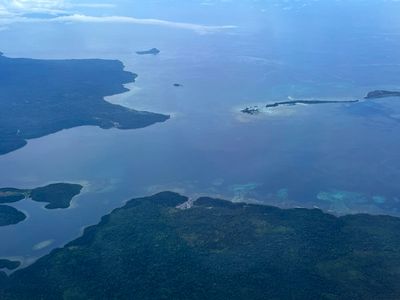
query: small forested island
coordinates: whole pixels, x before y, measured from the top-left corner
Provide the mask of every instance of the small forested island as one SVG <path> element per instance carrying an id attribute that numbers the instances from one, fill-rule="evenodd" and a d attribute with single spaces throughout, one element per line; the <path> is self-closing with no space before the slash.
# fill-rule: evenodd
<path id="1" fill-rule="evenodd" d="M 87 228 L 81 237 L 41 258 L 33 264 L 2 279 L 0 286 L 0 298 L 4 300 L 69 299 L 293 299 L 400 299 L 400 219 L 387 216 L 353 215 L 336 217 L 316 209 L 283 209 L 267 206 L 232 202 L 204 197 L 181 209 L 188 198 L 171 192 L 164 192 L 153 196 L 131 200 L 123 207 L 102 218 L 99 224 Z"/>
<path id="2" fill-rule="evenodd" d="M 10 203 L 19 201 L 24 199 L 29 198 L 34 201 L 39 202 L 43 202 L 48 203 L 44 208 L 51 209 L 57 209 L 68 208 L 73 198 L 80 193 L 83 186 L 78 184 L 62 183 L 57 183 L 53 184 L 50 184 L 46 186 L 32 189 L 1 188 L 0 189 L 0 203 Z"/>
<path id="3" fill-rule="evenodd" d="M 2 226 L 6 226 L 18 224 L 26 219 L 26 215 L 13 207 L 5 205 L 0 205 L 0 227 Z"/>
<path id="4" fill-rule="evenodd" d="M 241 110 L 241 112 L 248 114 L 253 115 L 260 113 L 260 110 L 258 106 L 253 106 L 249 107 L 245 107 L 247 108 Z"/>
<path id="5" fill-rule="evenodd" d="M 160 52 L 160 50 L 156 48 L 153 48 L 148 50 L 142 51 L 137 51 L 136 54 L 141 55 L 158 55 Z"/>
<path id="6" fill-rule="evenodd" d="M 364 99 L 373 99 L 389 97 L 400 97 L 400 91 L 392 91 L 380 90 L 376 90 L 368 93 L 367 96 L 364 97 Z"/>
<path id="7" fill-rule="evenodd" d="M 137 75 L 124 70 L 123 64 L 116 60 L 88 59 L 56 60 L 47 60 L 16 58 L 11 58 L 0 55 L 0 93 L 2 97 L 0 104 L 0 155 L 16 150 L 26 145 L 28 139 L 41 137 L 65 129 L 87 125 L 99 126 L 104 129 L 114 128 L 123 129 L 133 129 L 148 126 L 157 122 L 162 122 L 168 120 L 169 116 L 147 112 L 133 110 L 119 105 L 112 104 L 104 100 L 105 96 L 121 93 L 127 91 L 123 84 L 134 82 Z"/>
<path id="8" fill-rule="evenodd" d="M 0 269 L 14 270 L 19 267 L 21 263 L 18 261 L 13 261 L 6 259 L 0 259 Z"/>

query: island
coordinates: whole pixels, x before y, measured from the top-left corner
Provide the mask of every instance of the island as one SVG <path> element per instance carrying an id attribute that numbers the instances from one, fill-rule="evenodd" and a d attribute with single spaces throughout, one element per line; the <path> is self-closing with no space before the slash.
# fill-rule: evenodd
<path id="1" fill-rule="evenodd" d="M 5 205 L 0 205 L 0 227 L 2 226 L 6 226 L 18 224 L 26 219 L 26 215 L 13 207 Z"/>
<path id="2" fill-rule="evenodd" d="M 156 48 L 153 48 L 148 50 L 142 51 L 137 51 L 136 54 L 141 55 L 158 55 L 160 52 L 160 50 Z"/>
<path id="3" fill-rule="evenodd" d="M 21 264 L 19 261 L 13 261 L 6 259 L 0 259 L 0 269 L 14 270 L 18 268 Z"/>
<path id="4" fill-rule="evenodd" d="M 10 203 L 19 201 L 25 199 L 30 199 L 37 202 L 42 202 L 49 203 L 44 207 L 47 209 L 61 209 L 68 208 L 73 198 L 80 193 L 83 186 L 78 184 L 62 183 L 55 183 L 45 186 L 32 189 L 1 188 L 0 189 L 0 203 Z"/>
<path id="5" fill-rule="evenodd" d="M 392 91 L 380 90 L 376 90 L 368 93 L 367 96 L 364 97 L 364 99 L 373 99 L 389 97 L 400 97 L 400 91 Z"/>
<path id="6" fill-rule="evenodd" d="M 134 82 L 137 75 L 130 72 L 124 71 L 124 66 L 120 61 L 114 60 L 89 59 L 48 60 L 17 58 L 10 58 L 0 54 L 0 93 L 2 97 L 0 104 L 0 155 L 19 149 L 27 144 L 27 140 L 40 137 L 63 130 L 79 126 L 91 125 L 106 129 L 112 128 L 125 129 L 133 129 L 145 127 L 158 122 L 165 122 L 170 116 L 135 110 L 107 102 L 104 97 L 128 91 L 124 84 Z"/>
<path id="7" fill-rule="evenodd" d="M 200 198 L 193 202 L 186 197 L 170 192 L 163 192 L 153 196 L 133 199 L 124 206 L 103 217 L 99 224 L 86 228 L 82 236 L 45 256 L 24 269 L 18 270 L 2 281 L 0 288 L 1 300 L 31 299 L 235 299 L 400 299 L 400 219 L 388 216 L 352 215 L 337 217 L 315 209 L 282 209 L 275 207 L 233 202 L 205 197 Z"/>
<path id="8" fill-rule="evenodd" d="M 360 101 L 358 100 L 344 100 L 340 101 L 332 100 L 292 100 L 290 101 L 277 102 L 270 104 L 268 104 L 264 107 L 268 108 L 277 107 L 284 105 L 288 106 L 292 106 L 300 104 L 307 105 L 326 104 L 333 104 L 352 103 L 356 103 Z"/>
<path id="9" fill-rule="evenodd" d="M 252 115 L 259 114 L 261 112 L 258 106 L 253 106 L 249 107 L 245 107 L 247 108 L 241 110 L 242 113 L 244 113 Z"/>
<path id="10" fill-rule="evenodd" d="M 28 194 L 26 190 L 22 190 L 13 188 L 0 188 L 0 204 L 17 202 L 24 199 L 28 197 Z"/>
<path id="11" fill-rule="evenodd" d="M 300 104 L 307 105 L 328 104 L 333 104 L 352 103 L 356 103 L 360 101 L 358 100 L 344 100 L 340 101 L 332 100 L 289 100 L 291 101 L 287 101 L 275 102 L 270 104 L 266 104 L 265 107 L 266 109 L 279 107 L 280 106 L 294 106 Z M 252 106 L 248 107 L 245 107 L 247 108 L 241 110 L 242 113 L 253 115 L 257 114 L 261 112 L 260 108 L 257 106 Z"/>

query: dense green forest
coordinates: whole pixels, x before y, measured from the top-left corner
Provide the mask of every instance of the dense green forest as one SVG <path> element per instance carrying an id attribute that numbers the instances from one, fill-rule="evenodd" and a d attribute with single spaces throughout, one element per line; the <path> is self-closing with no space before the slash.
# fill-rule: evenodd
<path id="1" fill-rule="evenodd" d="M 37 202 L 41 202 L 48 203 L 44 208 L 51 209 L 57 209 L 68 208 L 73 198 L 80 193 L 83 186 L 78 184 L 62 183 L 55 183 L 45 186 L 32 189 L 1 188 L 0 189 L 0 203 L 10 203 L 20 201 L 26 198 L 30 199 Z"/>
<path id="2" fill-rule="evenodd" d="M 137 111 L 105 101 L 103 97 L 127 91 L 123 84 L 133 82 L 137 75 L 123 70 L 124 66 L 120 61 L 114 60 L 89 59 L 79 60 L 46 60 L 11 58 L 5 57 L 0 54 L 0 92 L 1 96 L 0 107 L 0 155 L 13 151 L 24 146 L 28 139 L 36 138 L 62 130 L 78 126 L 93 125 L 106 129 L 110 128 L 129 129 L 139 128 L 167 120 L 169 116 L 147 112 Z"/>
<path id="3" fill-rule="evenodd" d="M 285 210 L 273 207 L 230 202 L 208 198 L 199 198 L 189 210 L 177 207 L 188 199 L 172 192 L 165 192 L 150 197 L 135 199 L 103 218 L 99 224 L 86 229 L 83 236 L 42 258 L 32 265 L 12 274 L 9 279 L 4 278 L 0 299 L 222 299 L 399 299 L 400 295 L 400 219 L 387 216 L 353 215 L 337 217 L 318 210 L 298 209 Z"/>

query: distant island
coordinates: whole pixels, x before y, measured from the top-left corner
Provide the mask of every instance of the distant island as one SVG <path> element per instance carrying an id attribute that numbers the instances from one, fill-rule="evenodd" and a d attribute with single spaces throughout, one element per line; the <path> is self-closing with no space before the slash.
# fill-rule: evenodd
<path id="1" fill-rule="evenodd" d="M 134 110 L 118 105 L 112 104 L 104 100 L 105 96 L 121 93 L 127 91 L 123 84 L 134 82 L 137 75 L 124 70 L 123 64 L 116 60 L 86 59 L 76 60 L 46 60 L 15 58 L 10 58 L 0 55 L 0 92 L 2 96 L 0 103 L 0 155 L 19 149 L 27 144 L 27 140 L 40 137 L 63 130 L 79 126 L 89 125 L 98 126 L 104 129 L 114 128 L 123 129 L 132 129 L 145 127 L 158 122 L 166 121 L 170 116 Z"/>
<path id="2" fill-rule="evenodd" d="M 392 91 L 380 90 L 376 90 L 368 93 L 366 97 L 363 98 L 366 99 L 373 99 L 389 97 L 400 97 L 400 91 Z"/>
<path id="3" fill-rule="evenodd" d="M 153 48 L 148 50 L 142 51 L 137 51 L 136 54 L 141 55 L 158 55 L 160 52 L 160 50 L 156 48 Z"/>
<path id="4" fill-rule="evenodd" d="M 281 106 L 292 106 L 300 104 L 308 105 L 325 104 L 330 104 L 353 103 L 357 103 L 361 100 L 344 100 L 340 101 L 332 100 L 292 100 L 288 101 L 275 102 L 270 104 L 266 104 L 264 108 L 275 108 Z M 400 91 L 375 90 L 368 93 L 364 98 L 366 100 L 383 98 L 388 97 L 400 97 Z M 260 113 L 263 110 L 257 106 L 250 106 L 241 110 L 242 113 L 253 115 Z"/>
<path id="5" fill-rule="evenodd" d="M 19 267 L 21 263 L 18 261 L 13 261 L 6 259 L 0 259 L 0 269 L 14 270 Z"/>
<path id="6" fill-rule="evenodd" d="M 326 100 L 328 101 L 320 100 L 293 100 L 289 101 L 277 102 L 270 104 L 268 104 L 264 107 L 269 108 L 276 107 L 284 105 L 288 106 L 292 106 L 300 104 L 308 105 L 325 104 L 352 103 L 356 103 L 360 101 L 358 100 L 348 100 L 338 101 L 332 100 L 334 101 Z"/>
<path id="7" fill-rule="evenodd" d="M 273 108 L 281 106 L 292 106 L 300 104 L 308 105 L 325 104 L 352 103 L 356 103 L 360 101 L 358 100 L 345 100 L 341 101 L 329 100 L 292 100 L 288 101 L 285 101 L 277 102 L 265 105 L 265 108 Z M 254 106 L 250 107 L 245 107 L 247 108 L 241 110 L 241 112 L 252 115 L 257 114 L 261 112 L 260 108 L 257 106 Z"/>
<path id="8" fill-rule="evenodd" d="M 50 184 L 46 186 L 32 189 L 0 188 L 0 203 L 10 203 L 19 201 L 24 199 L 29 198 L 34 201 L 38 202 L 42 202 L 49 203 L 44 207 L 47 209 L 59 209 L 68 208 L 73 198 L 81 192 L 82 186 L 78 184 L 60 183 L 56 183 L 54 184 Z"/>
<path id="9" fill-rule="evenodd" d="M 241 112 L 248 114 L 253 115 L 257 114 L 261 112 L 260 108 L 257 106 L 252 106 L 250 107 L 246 107 L 246 108 L 241 110 Z"/>
<path id="10" fill-rule="evenodd" d="M 0 227 L 2 226 L 6 226 L 18 224 L 26 219 L 26 215 L 13 207 L 5 205 L 0 205 Z"/>
<path id="11" fill-rule="evenodd" d="M 165 192 L 149 197 L 134 199 L 103 218 L 99 224 L 87 228 L 81 237 L 41 258 L 31 265 L 10 275 L 1 277 L 0 296 L 1 300 L 28 299 L 32 300 L 75 299 L 234 299 L 400 299 L 400 219 L 387 216 L 353 215 L 336 217 L 316 209 L 291 209 L 285 210 L 274 207 L 231 202 L 204 197 L 199 199 L 186 209 L 181 208 L 188 198 L 171 192 Z"/>

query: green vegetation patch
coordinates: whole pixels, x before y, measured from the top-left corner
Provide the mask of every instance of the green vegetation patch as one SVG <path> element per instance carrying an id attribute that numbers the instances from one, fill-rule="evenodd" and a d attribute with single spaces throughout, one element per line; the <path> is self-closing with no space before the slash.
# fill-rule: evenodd
<path id="1" fill-rule="evenodd" d="M 0 226 L 4 226 L 13 225 L 18 223 L 21 222 L 26 219 L 26 215 L 18 210 L 10 206 L 2 205 L 0 205 Z"/>
<path id="2" fill-rule="evenodd" d="M 43 202 L 50 203 L 44 207 L 48 209 L 52 209 L 69 208 L 72 198 L 81 193 L 82 186 L 78 184 L 60 183 L 52 184 L 42 187 L 36 188 L 31 191 L 30 196 L 33 201 L 39 202 Z"/>
<path id="3" fill-rule="evenodd" d="M 0 259 L 0 269 L 3 269 L 14 270 L 19 267 L 21 263 L 18 261 L 13 261 L 6 259 Z"/>
<path id="4" fill-rule="evenodd" d="M 149 197 L 134 199 L 103 218 L 99 224 L 87 228 L 82 236 L 63 247 L 55 250 L 28 267 L 13 273 L 0 289 L 1 299 L 171 299 L 400 299 L 400 219 L 386 216 L 353 215 L 338 218 L 315 209 L 296 209 L 284 210 L 273 207 L 231 202 L 209 198 L 199 198 L 189 210 L 176 208 L 188 199 L 170 191 Z"/>
<path id="5" fill-rule="evenodd" d="M 0 155 L 16 150 L 26 145 L 28 139 L 37 138 L 66 129 L 87 125 L 98 126 L 105 129 L 111 128 L 126 129 L 141 128 L 159 122 L 167 121 L 169 116 L 147 112 L 138 111 L 121 106 L 112 104 L 104 100 L 104 97 L 128 91 L 123 85 L 127 83 L 134 82 L 137 75 L 124 70 L 123 64 L 116 60 L 87 59 L 77 60 L 47 60 L 10 58 L 0 55 L 0 93 L 2 97 L 0 104 Z"/>
<path id="6" fill-rule="evenodd" d="M 54 184 L 50 184 L 46 186 L 33 189 L 27 189 L 5 188 L 0 189 L 0 203 L 7 203 L 16 202 L 24 199 L 29 198 L 34 201 L 41 202 L 50 203 L 44 207 L 50 209 L 57 209 L 68 208 L 73 198 L 80 193 L 83 186 L 78 184 L 62 183 L 56 183 Z"/>
<path id="7" fill-rule="evenodd" d="M 0 204 L 9 203 L 17 202 L 26 198 L 29 191 L 12 188 L 0 188 Z"/>

